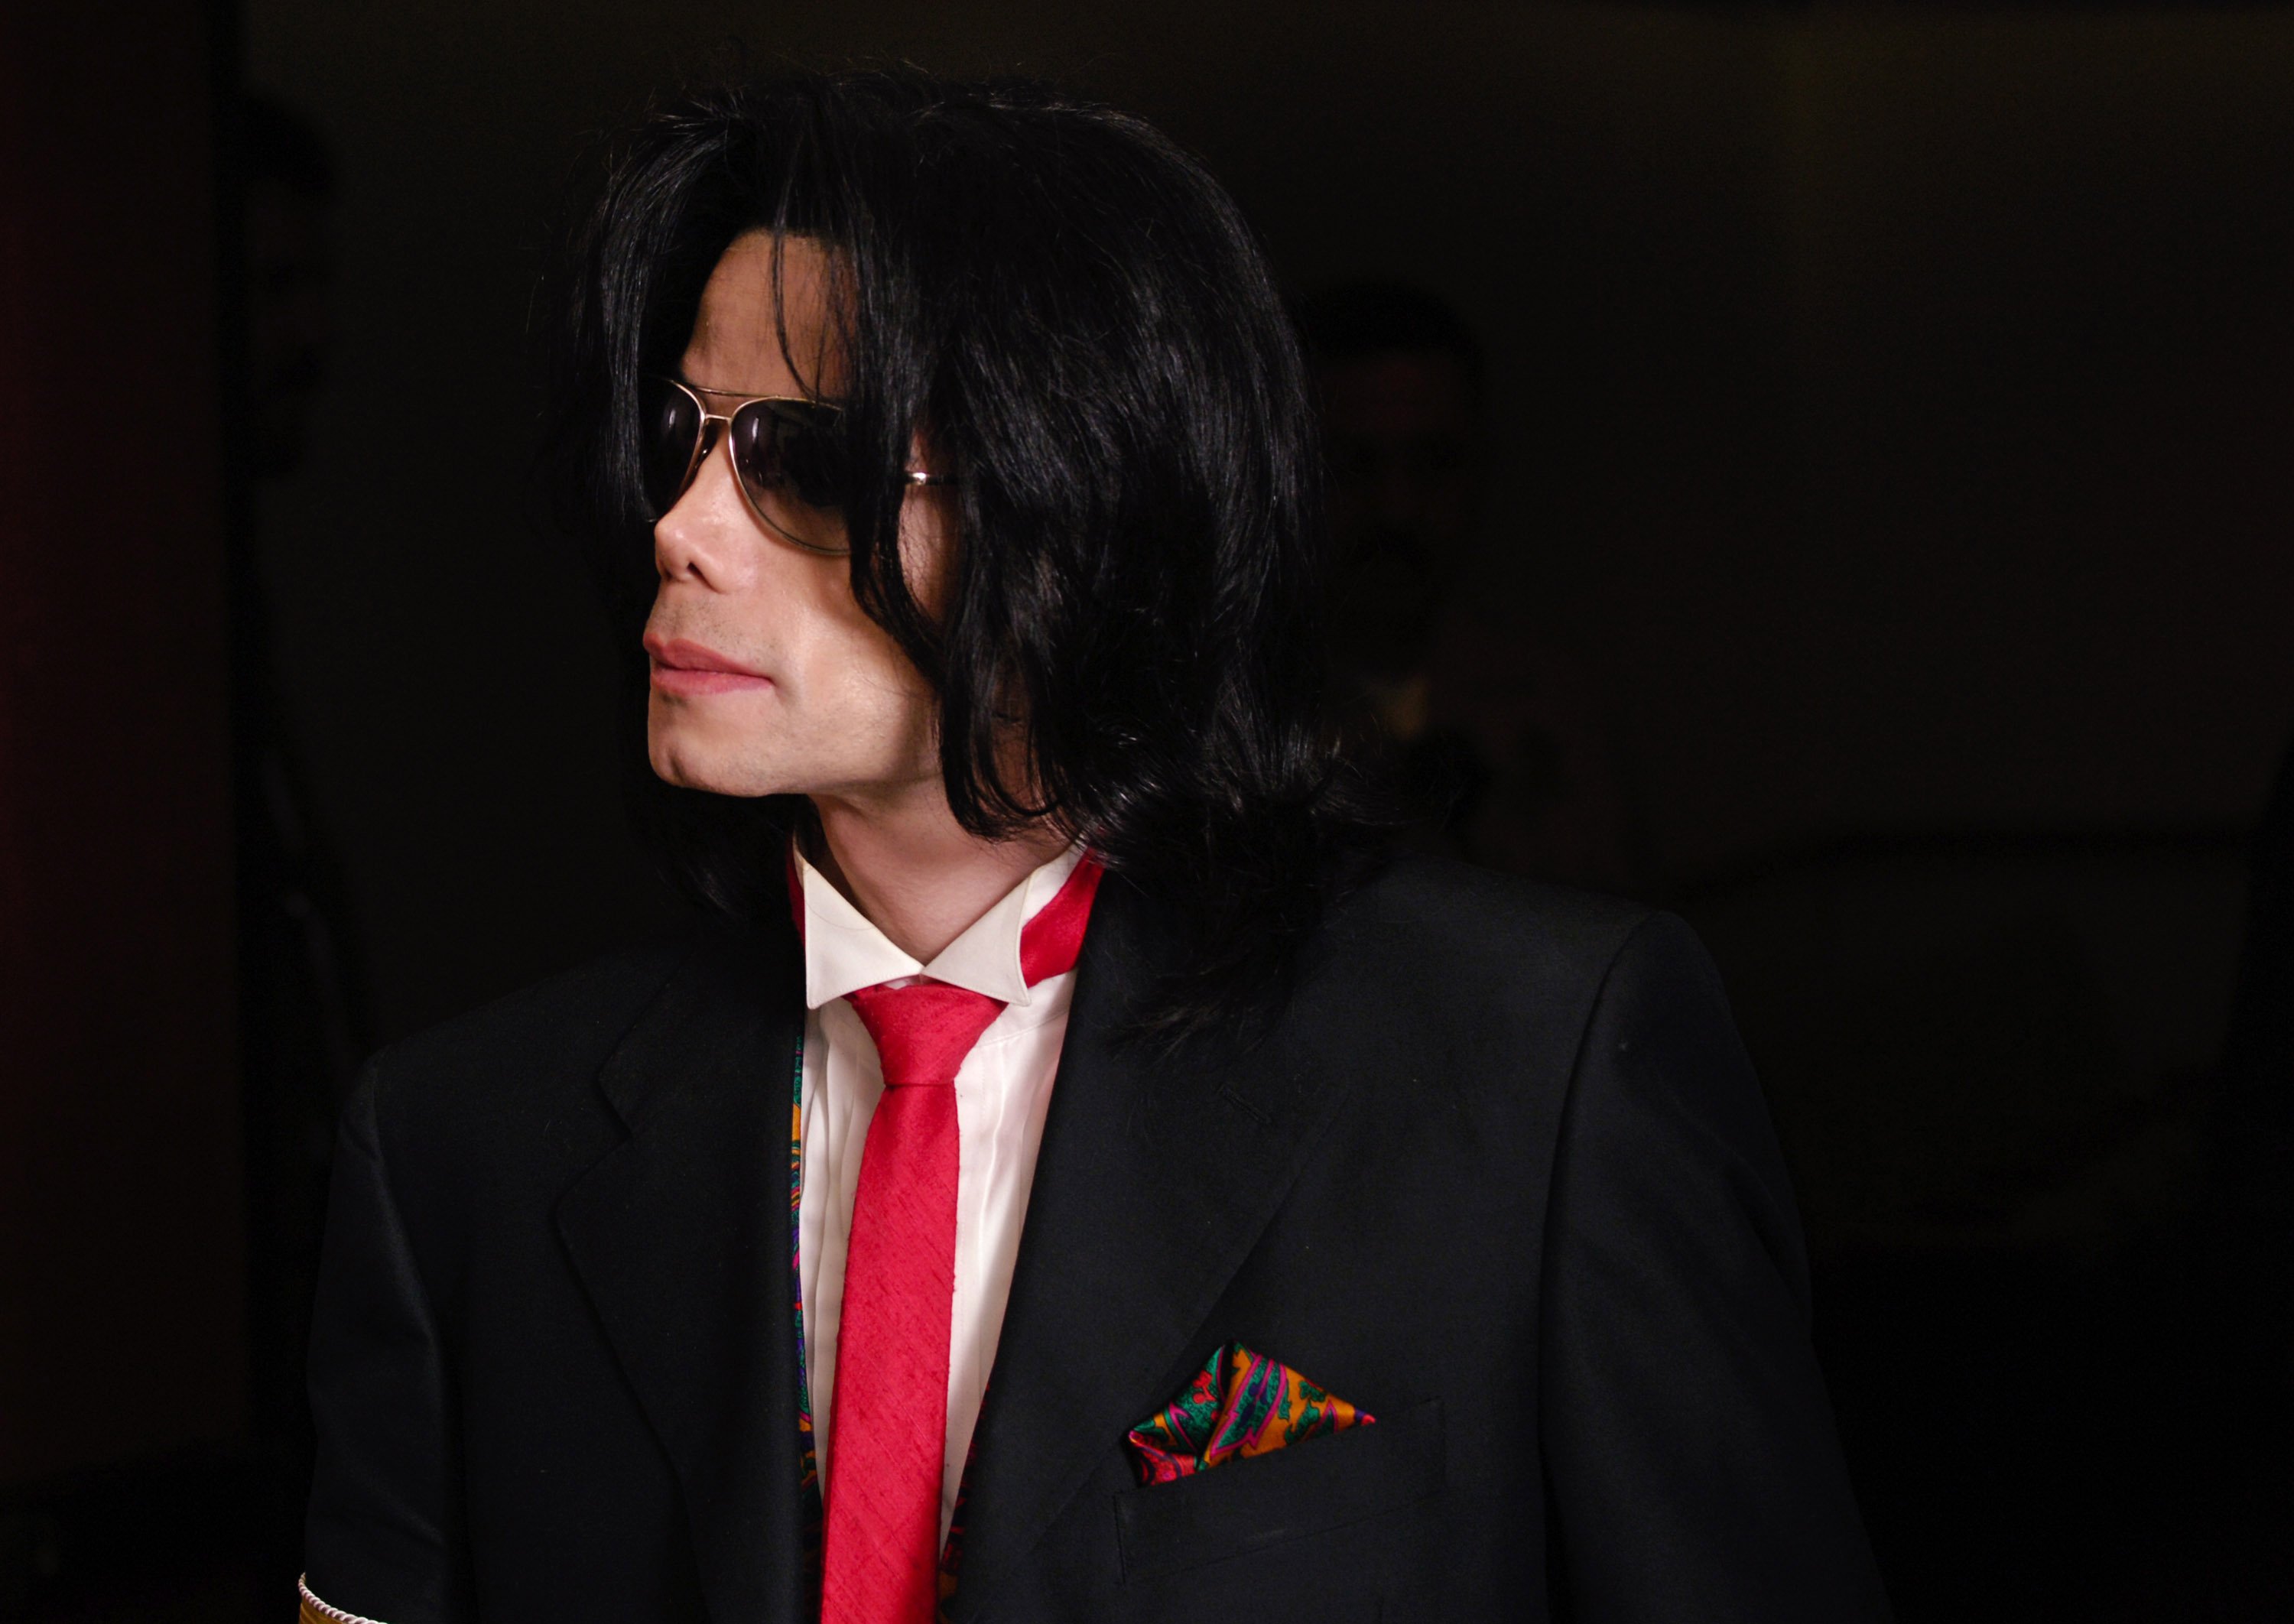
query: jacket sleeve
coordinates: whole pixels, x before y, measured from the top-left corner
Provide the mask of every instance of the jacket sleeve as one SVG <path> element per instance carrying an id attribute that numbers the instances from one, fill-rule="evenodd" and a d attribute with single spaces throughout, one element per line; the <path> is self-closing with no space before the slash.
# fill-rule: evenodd
<path id="1" fill-rule="evenodd" d="M 305 1589 L 333 1616 L 390 1624 L 454 1624 L 472 1617 L 459 1494 L 460 1466 L 452 1380 L 435 1313 L 393 1195 L 378 1118 L 376 1068 L 371 1067 L 346 1108 L 338 1141 L 308 1365 L 309 1389 L 316 1436 L 314 1475 L 307 1510 Z"/>
<path id="2" fill-rule="evenodd" d="M 1860 1621 L 1889 1617 L 1810 1340 L 1808 1270 L 1794 1203 L 1767 1110 L 1707 954 L 1681 922 L 1659 914 L 1639 925 L 1612 962 L 1582 1043 L 1558 1137 L 1550 1198 L 1541 1328 L 1541 1427 L 1545 1445 L 1557 1617 L 1580 1624 L 1669 1620 Z"/>

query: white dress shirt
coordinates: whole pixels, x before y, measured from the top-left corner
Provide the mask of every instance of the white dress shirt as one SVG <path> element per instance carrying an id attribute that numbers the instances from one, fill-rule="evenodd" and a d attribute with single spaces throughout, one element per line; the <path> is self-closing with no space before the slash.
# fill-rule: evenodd
<path id="1" fill-rule="evenodd" d="M 922 963 L 891 943 L 815 868 L 798 857 L 803 900 L 807 1020 L 801 1084 L 799 1270 L 816 1453 L 822 1483 L 829 1484 L 834 1382 L 847 1249 L 866 1134 L 883 1084 L 875 1045 L 843 995 L 862 987 L 920 975 L 985 995 L 1006 1003 L 960 1066 L 956 1080 L 960 1150 L 941 1534 L 944 1542 L 997 1343 L 1072 993 L 1073 971 L 1027 987 L 1019 954 L 1022 925 L 1056 895 L 1081 858 L 1079 847 L 1033 872 L 928 963 Z"/>

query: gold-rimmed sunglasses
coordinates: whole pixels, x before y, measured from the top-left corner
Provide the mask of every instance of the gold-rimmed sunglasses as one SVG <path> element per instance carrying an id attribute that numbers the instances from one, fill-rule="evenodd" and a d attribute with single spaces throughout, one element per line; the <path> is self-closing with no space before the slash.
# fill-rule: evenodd
<path id="1" fill-rule="evenodd" d="M 691 485 L 710 452 L 720 443 L 728 445 L 736 483 L 756 518 L 769 532 L 805 550 L 831 556 L 850 553 L 842 524 L 854 479 L 835 405 L 799 397 L 745 396 L 694 386 L 672 377 L 648 377 L 641 394 L 640 440 L 647 496 L 656 520 L 670 510 Z M 954 476 L 909 469 L 903 476 L 907 486 L 936 486 L 955 483 Z M 724 410 L 712 410 L 710 402 L 723 402 Z"/>

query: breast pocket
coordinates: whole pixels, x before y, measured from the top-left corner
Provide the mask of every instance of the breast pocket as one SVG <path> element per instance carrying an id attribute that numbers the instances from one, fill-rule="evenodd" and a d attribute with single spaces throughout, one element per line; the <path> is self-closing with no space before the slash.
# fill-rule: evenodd
<path id="1" fill-rule="evenodd" d="M 1388 1417 L 1249 1459 L 1233 1460 L 1186 1478 L 1126 1491 L 1115 1497 L 1116 1519 L 1125 1585 L 1346 1526 L 1414 1504 L 1439 1491 L 1444 1481 L 1444 1416 L 1438 1398 Z"/>

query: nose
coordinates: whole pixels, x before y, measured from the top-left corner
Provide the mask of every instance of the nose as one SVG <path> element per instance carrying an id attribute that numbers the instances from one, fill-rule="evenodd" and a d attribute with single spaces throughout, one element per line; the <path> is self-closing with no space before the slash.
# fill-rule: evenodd
<path id="1" fill-rule="evenodd" d="M 686 583 L 724 593 L 738 592 L 749 584 L 756 566 L 756 538 L 731 468 L 729 454 L 718 424 L 709 424 L 702 459 L 695 476 L 671 508 L 657 521 L 653 532 L 656 572 L 663 584 Z"/>

